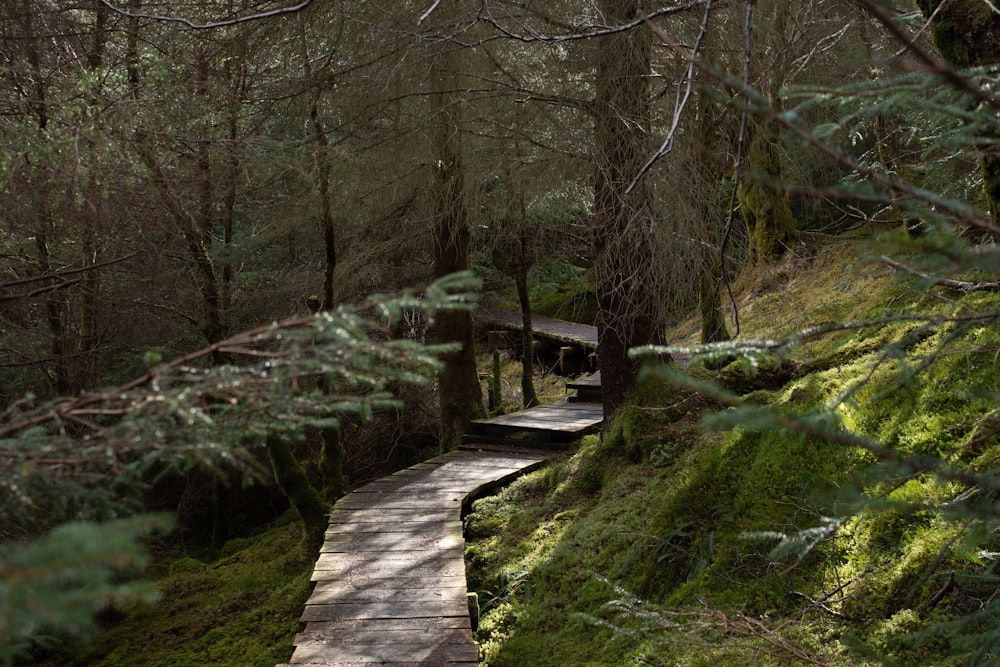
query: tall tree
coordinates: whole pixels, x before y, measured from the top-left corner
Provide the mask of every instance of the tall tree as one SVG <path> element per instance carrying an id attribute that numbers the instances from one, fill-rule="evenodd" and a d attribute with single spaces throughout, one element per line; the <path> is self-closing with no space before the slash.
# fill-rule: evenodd
<path id="1" fill-rule="evenodd" d="M 657 337 L 662 297 L 657 287 L 660 281 L 655 252 L 655 220 L 645 182 L 628 189 L 651 153 L 649 139 L 650 117 L 649 77 L 650 71 L 650 33 L 644 29 L 632 29 L 603 37 L 596 53 L 596 117 L 594 159 L 596 168 L 593 228 L 598 316 L 599 357 L 605 413 L 610 417 L 623 402 L 637 375 L 637 366 L 628 356 L 629 348 L 653 342 Z M 640 18 L 640 3 L 635 0 L 599 0 L 598 9 L 603 25 L 623 26 Z"/>
<path id="2" fill-rule="evenodd" d="M 430 74 L 431 93 L 429 97 L 432 120 L 432 138 L 434 205 L 434 275 L 438 278 L 469 268 L 469 252 L 470 234 L 467 217 L 460 120 L 461 116 L 460 71 L 463 53 L 447 43 L 434 62 Z M 468 310 L 443 310 L 436 317 L 437 342 L 458 345 L 459 349 L 447 355 L 438 382 L 441 429 L 441 448 L 446 451 L 458 445 L 469 421 L 486 415 L 479 383 L 474 349 L 472 316 Z"/>
<path id="3" fill-rule="evenodd" d="M 960 68 L 994 65 L 1000 63 L 1000 12 L 990 3 L 979 0 L 953 0 L 947 3 L 940 0 L 918 0 L 917 4 L 931 23 L 931 31 L 935 45 L 946 62 L 953 67 Z M 997 148 L 1000 143 L 1000 132 L 993 131 L 990 135 L 981 138 L 980 167 L 983 179 L 983 185 L 992 223 L 997 224 L 1000 214 L 1000 152 Z"/>

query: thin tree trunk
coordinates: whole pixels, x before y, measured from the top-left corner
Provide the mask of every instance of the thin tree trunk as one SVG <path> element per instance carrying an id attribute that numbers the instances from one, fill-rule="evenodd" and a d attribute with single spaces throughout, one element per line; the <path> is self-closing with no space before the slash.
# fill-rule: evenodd
<path id="1" fill-rule="evenodd" d="M 512 266 L 522 319 L 521 339 L 519 345 L 522 370 L 521 376 L 522 402 L 524 407 L 530 407 L 538 403 L 538 399 L 533 382 L 534 342 L 532 327 L 532 315 L 528 285 L 527 274 L 528 262 L 526 256 L 526 233 L 523 217 L 521 222 L 513 235 L 511 240 L 512 252 Z"/>
<path id="2" fill-rule="evenodd" d="M 286 440 L 277 434 L 268 434 L 266 442 L 266 446 L 277 484 L 285 494 L 300 517 L 303 525 L 303 541 L 307 548 L 315 552 L 322 546 L 327 526 L 327 516 L 328 506 L 319 493 L 311 484 L 302 467 L 293 454 Z"/>
<path id="3" fill-rule="evenodd" d="M 313 96 L 310 108 L 310 118 L 317 147 L 317 172 L 318 180 L 317 187 L 320 198 L 321 226 L 324 236 L 325 261 L 324 270 L 324 283 L 321 307 L 326 310 L 333 309 L 335 302 L 334 278 L 338 259 L 337 252 L 337 236 L 330 192 L 331 188 L 331 171 L 329 149 L 329 141 L 326 129 L 320 113 L 320 99 L 323 91 L 318 87 Z M 300 20 L 299 27 L 303 72 L 307 85 L 311 85 L 312 67 L 308 51 L 308 42 L 305 34 L 304 20 Z"/>

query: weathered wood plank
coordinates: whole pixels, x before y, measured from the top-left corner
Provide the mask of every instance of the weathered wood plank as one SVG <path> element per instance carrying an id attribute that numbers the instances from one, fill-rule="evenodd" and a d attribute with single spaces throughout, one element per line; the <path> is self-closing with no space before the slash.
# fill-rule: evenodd
<path id="1" fill-rule="evenodd" d="M 552 411 L 539 411 L 531 414 L 527 411 L 473 422 L 473 428 L 478 431 L 494 428 L 537 432 L 542 431 L 570 434 L 579 433 L 598 427 L 603 421 L 603 414 L 598 411 L 573 413 L 569 411 L 559 414 Z M 586 404 L 570 404 L 574 405 L 588 405 Z"/>
<path id="2" fill-rule="evenodd" d="M 316 643 L 325 642 L 339 645 L 394 644 L 412 643 L 419 644 L 429 644 L 433 642 L 444 644 L 473 643 L 472 629 L 419 627 L 415 628 L 393 630 L 387 629 L 371 630 L 353 629 L 349 632 L 338 633 L 335 641 L 330 639 L 331 631 L 325 628 L 318 632 L 313 631 L 297 634 L 295 640 L 296 645 L 311 642 Z M 326 622 L 316 622 L 309 626 L 324 626 Z"/>
<path id="3" fill-rule="evenodd" d="M 329 539 L 321 549 L 321 553 L 334 553 L 389 552 L 403 551 L 420 553 L 431 550 L 444 551 L 464 548 L 464 542 L 459 525 L 455 534 L 442 537 L 428 536 L 405 533 L 384 533 L 349 537 L 345 536 L 335 536 Z"/>
<path id="4" fill-rule="evenodd" d="M 383 534 L 419 534 L 433 536 L 446 536 L 456 529 L 461 530 L 461 524 L 457 519 L 449 521 L 403 521 L 387 524 L 383 522 L 359 521 L 348 521 L 341 523 L 331 523 L 326 533 L 327 540 L 338 536 L 347 536 L 364 535 L 372 533 Z"/>
<path id="5" fill-rule="evenodd" d="M 361 662 L 354 661 L 350 662 L 345 662 L 339 661 L 329 662 L 313 662 L 277 665 L 277 667 L 371 667 L 378 664 L 382 667 L 479 667 L 479 661 L 472 662 L 436 661 L 429 661 L 411 662 L 413 661 L 387 663 L 383 662 L 373 662 L 369 661 Z"/>
<path id="6" fill-rule="evenodd" d="M 329 518 L 331 524 L 352 523 L 379 523 L 400 524 L 413 521 L 422 522 L 433 522 L 452 521 L 460 519 L 460 507 L 449 506 L 437 508 L 392 508 L 367 506 L 363 507 L 335 507 Z"/>
<path id="7" fill-rule="evenodd" d="M 410 576 L 456 576 L 465 574 L 464 563 L 455 563 L 444 560 L 433 562 L 413 562 L 413 559 L 388 561 L 380 558 L 369 562 L 345 562 L 328 560 L 317 565 L 312 575 L 311 581 L 324 581 L 343 577 L 368 578 L 372 580 Z M 462 550 L 455 550 L 455 556 L 463 556 Z M 320 559 L 331 554 L 321 554 Z"/>
<path id="8" fill-rule="evenodd" d="M 459 661 L 470 662 L 479 660 L 478 647 L 471 645 L 445 644 L 437 645 L 410 644 L 353 645 L 338 645 L 333 653 L 339 661 L 367 661 L 371 663 L 379 663 L 420 662 L 433 661 L 446 663 Z M 292 660 L 296 661 L 309 662 L 330 655 L 330 647 L 320 643 L 309 643 L 296 647 Z"/>
<path id="9" fill-rule="evenodd" d="M 424 629 L 440 632 L 455 630 L 471 630 L 471 624 L 467 615 L 465 617 L 411 618 L 381 619 L 350 619 L 344 618 L 326 621 L 315 621 L 307 624 L 303 633 L 321 633 L 327 637 L 344 636 L 358 632 L 418 631 Z"/>
<path id="10" fill-rule="evenodd" d="M 540 464 L 546 456 L 535 452 L 526 455 L 484 451 L 463 451 L 439 456 L 430 463 L 373 483 L 339 501 L 332 510 L 326 539 L 312 575 L 315 586 L 301 618 L 304 625 L 289 665 L 334 667 L 386 665 L 432 667 L 471 667 L 478 664 L 478 650 L 471 633 L 465 578 L 464 547 L 460 510 L 471 494 Z"/>
<path id="11" fill-rule="evenodd" d="M 339 604 L 373 602 L 381 603 L 396 602 L 418 602 L 431 603 L 443 600 L 467 605 L 467 593 L 464 580 L 460 584 L 451 586 L 440 586 L 391 588 L 382 583 L 377 587 L 369 587 L 346 589 L 337 582 L 320 582 L 309 599 L 309 604 Z M 457 578 L 452 580 L 458 582 Z"/>
<path id="12" fill-rule="evenodd" d="M 535 336 L 562 342 L 578 345 L 587 349 L 596 349 L 598 345 L 597 329 L 593 326 L 564 321 L 532 314 L 532 329 Z M 521 314 L 504 310 L 479 308 L 474 314 L 475 320 L 515 331 L 520 331 L 523 325 Z"/>
<path id="13" fill-rule="evenodd" d="M 468 606 L 464 598 L 459 602 L 441 599 L 432 602 L 420 601 L 391 601 L 387 602 L 369 601 L 353 603 L 349 602 L 330 604 L 307 604 L 301 618 L 302 622 L 319 621 L 329 621 L 341 619 L 387 619 L 410 618 L 468 617 Z"/>

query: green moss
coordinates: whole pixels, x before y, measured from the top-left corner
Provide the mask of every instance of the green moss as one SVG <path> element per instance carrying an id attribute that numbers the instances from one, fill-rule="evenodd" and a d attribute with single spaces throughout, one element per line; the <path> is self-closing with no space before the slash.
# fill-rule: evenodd
<path id="1" fill-rule="evenodd" d="M 576 453 L 476 509 L 469 524 L 477 528 L 471 573 L 508 594 L 483 617 L 487 665 L 629 664 L 635 655 L 663 665 L 798 665 L 777 647 L 797 647 L 837 665 L 875 665 L 841 642 L 855 640 L 869 646 L 869 655 L 885 655 L 906 665 L 960 664 L 937 629 L 990 594 L 980 550 L 1000 546 L 992 526 L 956 522 L 939 510 L 961 496 L 962 486 L 876 458 L 872 453 L 775 428 L 755 432 L 747 428 L 707 434 L 698 429 L 699 416 L 718 408 L 708 400 L 653 386 L 621 411 L 602 442 L 589 438 Z M 904 452 L 949 457 L 986 469 L 1000 461 L 1000 422 L 993 407 L 1000 388 L 996 354 L 1000 337 L 993 328 L 944 326 L 922 331 L 909 322 L 887 322 L 811 340 L 794 351 L 792 376 L 745 397 L 788 418 L 829 411 L 841 425 Z M 822 249 L 810 264 L 789 270 L 780 295 L 760 293 L 741 314 L 744 331 L 755 337 L 779 337 L 790 330 L 834 320 L 874 320 L 893 310 L 948 314 L 997 308 L 998 295 L 976 294 L 948 300 L 930 299 L 880 269 L 856 263 L 857 249 L 845 244 Z M 778 553 L 772 534 L 824 527 L 824 516 L 850 516 L 862 490 L 870 503 L 806 551 L 788 546 Z M 962 584 L 939 602 L 933 601 L 954 570 Z M 820 610 L 806 599 L 823 600 L 830 612 Z M 626 603 L 625 590 L 643 597 Z"/>
<path id="2" fill-rule="evenodd" d="M 292 651 L 292 639 L 299 629 L 298 620 L 310 591 L 309 579 L 313 562 L 301 549 L 301 530 L 297 524 L 286 520 L 283 524 L 252 537 L 231 541 L 224 546 L 220 557 L 212 562 L 203 562 L 190 557 L 182 557 L 169 562 L 155 582 L 162 595 L 158 603 L 117 610 L 120 620 L 89 644 L 65 648 L 38 665 L 57 667 L 122 667 L 140 664 L 149 667 L 188 667 L 193 664 L 239 667 L 269 667 L 287 661 Z"/>

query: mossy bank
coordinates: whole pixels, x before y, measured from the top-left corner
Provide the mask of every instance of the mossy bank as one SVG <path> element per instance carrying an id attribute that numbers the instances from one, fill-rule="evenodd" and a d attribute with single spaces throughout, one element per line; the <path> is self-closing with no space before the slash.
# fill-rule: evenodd
<path id="1" fill-rule="evenodd" d="M 1000 337 L 993 327 L 970 325 L 953 316 L 995 310 L 1000 300 L 994 293 L 940 294 L 900 277 L 891 267 L 864 259 L 868 246 L 841 240 L 789 259 L 759 278 L 740 305 L 744 338 L 776 339 L 809 326 L 861 320 L 871 325 L 835 328 L 827 335 L 807 338 L 781 360 L 757 359 L 756 366 L 736 363 L 717 372 L 693 362 L 685 371 L 698 380 L 722 385 L 717 394 L 681 388 L 650 376 L 603 438 L 588 437 L 573 451 L 493 497 L 478 501 L 468 521 L 469 586 L 478 593 L 482 611 L 478 635 L 488 667 L 539 665 L 931 665 L 990 664 L 988 602 L 997 590 L 990 554 L 999 549 L 993 500 L 965 513 L 955 508 L 977 489 L 940 471 L 958 461 L 970 475 L 994 467 L 1000 450 L 988 424 L 1000 385 L 997 367 Z M 830 438 L 795 427 L 814 422 L 829 425 Z M 688 322 L 673 333 L 684 344 L 698 323 Z M 891 312 L 924 313 L 932 319 L 884 318 Z M 744 407 L 734 409 L 728 398 L 736 394 Z"/>

